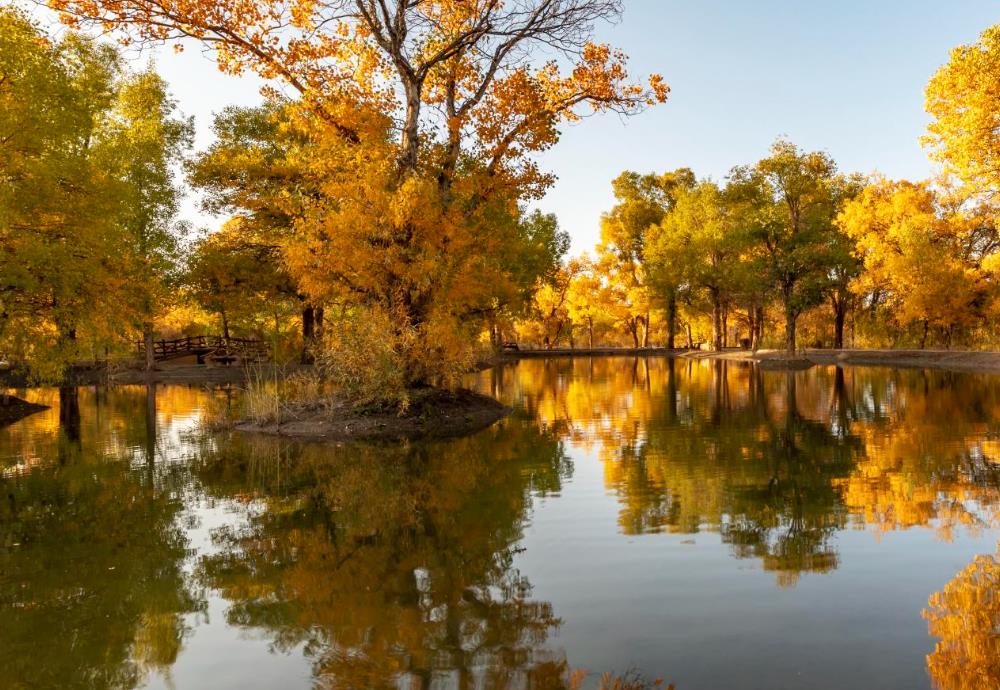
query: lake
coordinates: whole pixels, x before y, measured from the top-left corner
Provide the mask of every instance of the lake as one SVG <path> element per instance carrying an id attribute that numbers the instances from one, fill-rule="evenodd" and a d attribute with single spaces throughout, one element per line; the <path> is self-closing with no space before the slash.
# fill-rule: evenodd
<path id="1" fill-rule="evenodd" d="M 992 688 L 1000 682 L 1000 556 L 997 551 L 1000 492 L 1000 377 L 943 372 L 824 367 L 793 373 L 763 371 L 750 364 L 658 358 L 604 357 L 523 360 L 471 376 L 469 385 L 515 407 L 512 416 L 468 438 L 406 444 L 308 444 L 203 431 L 201 418 L 238 404 L 238 391 L 175 386 L 28 390 L 24 396 L 53 407 L 0 430 L 0 688 L 394 688 L 410 690 L 561 690 L 574 669 L 590 671 L 586 687 L 596 687 L 600 672 L 633 670 L 684 689 Z"/>

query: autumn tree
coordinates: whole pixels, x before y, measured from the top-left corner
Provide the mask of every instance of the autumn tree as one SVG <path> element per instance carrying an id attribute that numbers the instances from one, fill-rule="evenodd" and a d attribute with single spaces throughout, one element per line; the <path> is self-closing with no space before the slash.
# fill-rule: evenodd
<path id="1" fill-rule="evenodd" d="M 176 229 L 172 221 L 179 193 L 172 173 L 190 138 L 190 122 L 178 117 L 161 79 L 151 72 L 129 73 L 115 50 L 71 33 L 58 41 L 47 38 L 16 10 L 0 9 L 0 348 L 30 364 L 37 378 L 57 378 L 65 366 L 84 354 L 84 338 L 94 350 L 121 343 L 139 328 L 146 331 L 164 303 L 164 284 L 176 257 Z"/>
<path id="2" fill-rule="evenodd" d="M 301 359 L 305 362 L 311 361 L 323 329 L 325 306 L 309 300 L 285 267 L 284 253 L 294 236 L 295 224 L 303 215 L 303 200 L 318 193 L 314 180 L 308 173 L 309 140 L 291 122 L 292 103 L 272 97 L 262 105 L 254 107 L 229 107 L 217 115 L 213 123 L 215 142 L 192 161 L 188 168 L 190 183 L 203 192 L 202 207 L 209 213 L 230 215 L 240 221 L 227 226 L 230 236 L 227 244 L 233 245 L 236 231 L 243 235 L 238 241 L 244 251 L 250 250 L 267 258 L 265 272 L 282 271 L 286 273 L 285 279 L 271 283 L 281 286 L 281 292 L 272 295 L 283 301 L 288 297 L 298 299 L 301 309 L 302 345 Z M 256 291 L 246 294 L 246 298 L 260 298 L 262 293 Z M 259 311 L 267 307 L 263 304 L 245 306 Z M 228 300 L 239 300 L 241 296 L 232 294 Z"/>
<path id="3" fill-rule="evenodd" d="M 852 238 L 845 233 L 838 223 L 834 222 L 827 235 L 826 261 L 828 273 L 824 292 L 833 312 L 834 322 L 833 347 L 839 349 L 844 348 L 844 333 L 847 317 L 854 305 L 854 294 L 850 288 L 852 283 L 860 274 L 863 269 L 863 263 L 857 252 Z M 868 181 L 864 176 L 856 174 L 848 176 L 838 176 L 830 186 L 831 200 L 837 214 L 864 189 Z"/>
<path id="4" fill-rule="evenodd" d="M 852 289 L 862 297 L 868 310 L 877 310 L 903 329 L 915 324 L 919 326 L 919 344 L 923 349 L 932 330 L 938 333 L 948 345 L 957 329 L 966 328 L 979 321 L 987 297 L 986 272 L 992 264 L 997 245 L 997 237 L 991 215 L 968 203 L 968 199 L 925 183 L 897 182 L 883 179 L 876 181 L 845 207 L 837 222 L 852 240 L 864 265 L 864 271 L 853 284 Z"/>
<path id="5" fill-rule="evenodd" d="M 550 301 L 548 309 L 540 303 L 547 301 L 544 297 L 539 301 L 540 293 L 550 291 L 550 296 L 561 294 L 560 302 L 565 301 L 566 289 L 580 266 L 567 266 L 564 261 L 570 242 L 568 233 L 560 229 L 556 215 L 544 213 L 536 209 L 530 212 L 520 210 L 519 233 L 522 240 L 508 247 L 510 251 L 503 259 L 512 280 L 512 289 L 495 297 L 493 302 L 484 311 L 489 325 L 492 345 L 496 349 L 503 345 L 499 325 L 501 321 L 513 322 L 519 317 L 537 318 L 542 314 L 552 315 L 561 309 Z"/>
<path id="6" fill-rule="evenodd" d="M 519 202 L 540 196 L 553 180 L 534 165 L 532 154 L 554 145 L 561 126 L 589 111 L 633 114 L 666 98 L 668 87 L 655 74 L 645 86 L 629 81 L 622 52 L 591 42 L 594 23 L 617 18 L 622 6 L 613 0 L 440 1 L 423 3 L 343 0 L 327 3 L 267 1 L 248 8 L 237 0 L 205 2 L 142 0 L 51 0 L 67 21 L 120 30 L 127 40 L 160 41 L 193 37 L 215 52 L 221 69 L 235 74 L 250 70 L 298 90 L 297 123 L 316 144 L 309 166 L 320 182 L 299 223 L 286 259 L 301 288 L 315 301 L 351 300 L 358 316 L 392 324 L 391 339 L 407 385 L 455 381 L 456 364 L 439 353 L 456 352 L 493 304 L 516 288 L 507 263 L 496 258 L 510 256 L 522 242 Z M 542 50 L 573 64 L 565 74 L 555 59 L 538 64 Z"/>
<path id="7" fill-rule="evenodd" d="M 617 204 L 601 217 L 601 242 L 599 261 L 605 266 L 607 274 L 615 277 L 620 283 L 617 289 L 633 303 L 646 311 L 629 315 L 628 322 L 643 325 L 643 347 L 648 346 L 650 293 L 645 295 L 650 287 L 644 267 L 643 256 L 648 231 L 659 223 L 673 206 L 678 193 L 694 185 L 695 177 L 691 169 L 682 168 L 663 174 L 641 174 L 629 171 L 624 172 L 611 183 Z M 673 349 L 677 310 L 677 282 L 661 271 L 656 287 L 662 298 L 667 317 L 667 347 Z"/>
<path id="8" fill-rule="evenodd" d="M 579 260 L 571 259 L 555 273 L 550 280 L 542 281 L 535 292 L 531 305 L 530 322 L 538 328 L 538 338 L 547 349 L 555 348 L 561 340 L 566 339 L 572 347 L 574 343 L 573 330 L 573 322 L 570 311 L 570 297 L 572 286 L 585 267 Z"/>
<path id="9" fill-rule="evenodd" d="M 219 316 L 223 338 L 231 337 L 231 327 L 234 317 L 246 324 L 260 323 L 277 312 L 283 311 L 283 304 L 294 299 L 294 291 L 273 247 L 255 240 L 251 231 L 245 229 L 243 218 L 233 218 L 220 229 L 198 240 L 191 248 L 183 281 L 188 292 L 204 309 Z"/>
<path id="10" fill-rule="evenodd" d="M 729 177 L 735 198 L 750 208 L 744 216 L 751 225 L 751 232 L 760 241 L 768 257 L 767 264 L 771 279 L 780 296 L 785 319 L 785 348 L 790 354 L 796 351 L 796 322 L 803 311 L 818 304 L 823 296 L 831 270 L 831 235 L 836 232 L 833 222 L 837 212 L 837 197 L 835 190 L 839 183 L 835 162 L 828 154 L 820 152 L 804 152 L 790 142 L 779 139 L 772 147 L 771 154 L 754 165 L 735 167 Z"/>
<path id="11" fill-rule="evenodd" d="M 931 148 L 933 157 L 946 165 L 947 169 L 977 190 L 994 194 L 1000 190 L 1000 132 L 996 125 L 1000 110 L 996 95 L 996 86 L 1000 78 L 1000 24 L 984 30 L 976 43 L 956 47 L 951 52 L 949 61 L 934 74 L 926 88 L 926 110 L 932 117 L 924 143 Z"/>
<path id="12" fill-rule="evenodd" d="M 590 257 L 585 255 L 578 260 L 580 268 L 569 285 L 567 297 L 567 313 L 573 325 L 585 329 L 588 347 L 593 349 L 595 345 L 595 335 L 605 332 L 614 326 L 614 317 L 609 302 L 609 289 L 602 278 L 599 268 Z"/>
<path id="13" fill-rule="evenodd" d="M 664 217 L 659 225 L 650 229 L 644 256 L 648 272 L 677 281 L 695 291 L 703 292 L 709 301 L 712 317 L 712 342 L 714 350 L 722 350 L 725 338 L 725 313 L 735 294 L 739 274 L 738 267 L 745 242 L 742 229 L 733 224 L 723 192 L 716 184 L 706 181 L 678 194 L 673 207 Z"/>

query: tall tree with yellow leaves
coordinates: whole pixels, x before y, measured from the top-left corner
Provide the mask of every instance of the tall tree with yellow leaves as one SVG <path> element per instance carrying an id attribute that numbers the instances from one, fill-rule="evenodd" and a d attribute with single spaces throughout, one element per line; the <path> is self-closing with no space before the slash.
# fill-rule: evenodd
<path id="1" fill-rule="evenodd" d="M 655 284 L 651 284 L 644 265 L 644 254 L 647 236 L 651 228 L 658 225 L 673 207 L 678 194 L 695 185 L 695 175 L 686 167 L 662 174 L 641 174 L 625 170 L 612 183 L 616 205 L 601 217 L 601 239 L 598 261 L 606 276 L 614 278 L 618 284 L 616 289 L 627 303 L 636 306 L 640 311 L 626 315 L 626 323 L 632 332 L 638 324 L 643 327 L 643 346 L 649 346 L 649 309 L 654 290 L 663 303 L 667 320 L 667 347 L 673 350 L 677 311 L 677 288 L 680 277 L 660 271 Z M 633 331 L 636 346 L 640 346 Z"/>
<path id="2" fill-rule="evenodd" d="M 932 117 L 924 143 L 931 148 L 933 157 L 946 165 L 947 170 L 978 190 L 995 194 L 1000 191 L 1000 130 L 996 125 L 1000 112 L 1000 103 L 997 98 L 997 85 L 1000 81 L 1000 24 L 984 30 L 976 43 L 959 46 L 952 50 L 949 61 L 936 72 L 926 87 L 926 110 Z"/>
<path id="3" fill-rule="evenodd" d="M 924 348 L 931 332 L 939 334 L 943 344 L 950 346 L 955 333 L 974 324 L 980 319 L 988 296 L 987 273 L 998 245 L 992 220 L 960 193 L 927 183 L 897 182 L 883 179 L 877 181 L 845 206 L 837 222 L 852 240 L 864 265 L 864 272 L 853 282 L 853 290 L 860 295 L 869 310 L 882 312 L 889 325 L 902 330 L 896 337 L 905 335 L 905 329 L 917 326 L 919 346 Z"/>
<path id="4" fill-rule="evenodd" d="M 668 88 L 656 74 L 644 85 L 630 81 L 623 52 L 591 42 L 594 24 L 618 17 L 622 4 L 614 0 L 439 0 L 432 2 L 350 0 L 316 3 L 307 0 L 247 2 L 240 0 L 53 0 L 49 3 L 71 23 L 89 23 L 124 32 L 125 40 L 162 41 L 193 37 L 215 51 L 220 68 L 233 74 L 253 70 L 265 78 L 281 81 L 300 92 L 298 123 L 317 145 L 310 166 L 321 183 L 297 229 L 286 260 L 305 292 L 318 302 L 340 296 L 358 305 L 357 316 L 392 324 L 390 337 L 407 385 L 455 380 L 458 363 L 440 353 L 461 353 L 459 345 L 502 295 L 514 289 L 509 262 L 524 240 L 518 202 L 540 196 L 553 179 L 539 170 L 530 156 L 555 144 L 561 126 L 590 111 L 632 114 L 666 99 Z M 543 50 L 573 64 L 566 74 L 555 60 L 538 62 Z"/>

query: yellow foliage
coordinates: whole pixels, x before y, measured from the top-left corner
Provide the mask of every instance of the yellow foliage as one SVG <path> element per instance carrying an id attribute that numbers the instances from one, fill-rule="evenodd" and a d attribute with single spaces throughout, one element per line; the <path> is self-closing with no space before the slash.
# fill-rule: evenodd
<path id="1" fill-rule="evenodd" d="M 541 196 L 554 178 L 540 171 L 531 156 L 556 144 L 561 126 L 589 112 L 613 111 L 627 116 L 666 99 L 669 89 L 656 74 L 643 84 L 630 81 L 623 52 L 590 41 L 595 21 L 616 18 L 620 7 L 609 0 L 590 0 L 569 4 L 532 2 L 533 6 L 449 1 L 391 3 L 380 12 L 363 3 L 264 0 L 169 1 L 53 0 L 49 3 L 70 23 L 87 23 L 124 32 L 125 40 L 155 41 L 194 36 L 214 50 L 220 68 L 233 74 L 252 69 L 266 79 L 281 79 L 302 96 L 290 107 L 290 123 L 309 143 L 289 152 L 289 169 L 303 171 L 304 184 L 288 184 L 292 232 L 280 239 L 283 260 L 300 291 L 315 304 L 338 303 L 374 317 L 392 346 L 405 386 L 451 380 L 456 365 L 470 358 L 468 326 L 479 325 L 522 297 L 523 287 L 549 271 L 531 258 L 536 251 L 525 228 L 522 201 Z M 534 61 L 536 50 L 554 47 L 573 63 L 565 73 L 556 60 Z M 536 267 L 536 275 L 524 276 L 524 264 Z"/>
<path id="2" fill-rule="evenodd" d="M 926 87 L 926 110 L 935 119 L 929 124 L 924 143 L 930 147 L 935 158 L 946 164 L 949 170 L 977 189 L 996 193 L 1000 188 L 1000 132 L 996 125 L 1000 107 L 997 96 L 997 85 L 1000 81 L 1000 24 L 984 30 L 975 44 L 958 46 L 952 50 L 949 61 L 936 72 Z"/>

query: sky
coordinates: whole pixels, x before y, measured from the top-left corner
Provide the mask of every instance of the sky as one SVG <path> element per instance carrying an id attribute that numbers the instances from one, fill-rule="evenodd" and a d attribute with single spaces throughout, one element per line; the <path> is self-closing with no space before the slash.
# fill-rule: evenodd
<path id="1" fill-rule="evenodd" d="M 541 157 L 542 166 L 558 175 L 558 181 L 538 207 L 558 216 L 561 228 L 571 233 L 573 254 L 591 250 L 599 240 L 600 215 L 614 204 L 610 181 L 625 169 L 645 172 L 690 167 L 700 176 L 723 180 L 731 167 L 763 158 L 775 137 L 784 136 L 805 149 L 828 151 L 844 172 L 880 172 L 890 177 L 925 178 L 934 170 L 919 142 L 928 119 L 923 109 L 923 86 L 955 46 L 975 41 L 981 30 L 1000 21 L 1000 6 L 993 0 L 624 0 L 625 12 L 620 23 L 598 27 L 597 39 L 625 50 L 630 55 L 630 72 L 637 77 L 657 71 L 673 88 L 668 102 L 626 121 L 614 114 L 593 116 L 567 128 L 558 144 Z M 212 114 L 231 104 L 247 105 L 260 102 L 259 79 L 224 75 L 193 45 L 180 54 L 165 50 L 130 55 L 141 66 L 153 58 L 185 114 L 195 116 L 199 149 L 210 144 Z M 199 214 L 195 200 L 189 199 L 182 213 L 197 226 L 217 225 L 219 221 Z"/>

